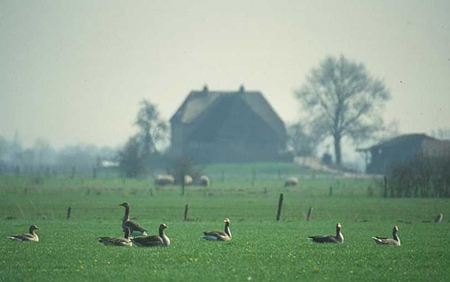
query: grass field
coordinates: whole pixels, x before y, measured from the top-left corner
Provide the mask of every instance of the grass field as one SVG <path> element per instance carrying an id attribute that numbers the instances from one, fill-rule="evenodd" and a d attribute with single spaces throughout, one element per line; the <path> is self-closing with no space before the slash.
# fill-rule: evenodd
<path id="1" fill-rule="evenodd" d="M 256 181 L 246 180 L 213 181 L 213 185 L 207 189 L 189 186 L 186 196 L 180 197 L 180 187 L 155 188 L 151 180 L 85 179 L 69 179 L 47 178 L 38 183 L 32 178 L 0 177 L 0 238 L 4 238 L 0 247 L 0 281 L 94 281 L 122 280 L 127 281 L 203 281 L 207 280 L 254 281 L 328 281 L 450 281 L 450 246 L 450 225 L 447 217 L 450 213 L 450 199 L 383 199 L 376 192 L 372 198 L 367 196 L 367 187 L 373 184 L 371 179 L 304 179 L 298 187 L 282 188 L 282 179 L 258 177 Z M 117 205 L 123 202 L 131 203 L 131 216 L 155 235 L 160 222 L 168 224 L 167 234 L 173 242 L 169 248 L 125 248 L 104 246 L 95 240 L 99 236 L 122 236 L 121 225 L 124 209 Z M 230 218 L 233 238 L 230 242 L 222 243 L 200 240 L 203 230 L 222 229 L 225 216 Z M 335 222 L 341 222 L 346 242 L 341 245 L 323 245 L 311 243 L 306 236 L 335 233 Z M 370 237 L 376 235 L 390 236 L 393 225 L 398 225 L 402 244 L 401 248 L 376 246 Z M 20 243 L 7 240 L 8 235 L 25 232 L 32 223 L 42 228 L 38 232 L 41 241 L 37 243 Z M 284 202 L 281 221 L 275 221 L 279 193 L 284 193 Z M 431 222 L 437 213 L 444 213 L 444 220 L 440 225 Z M 193 221 L 183 221 L 184 205 L 189 204 L 189 217 Z M 314 207 L 312 221 L 306 222 L 305 216 L 310 206 Z M 66 209 L 72 206 L 72 218 L 66 221 Z M 333 186 L 333 195 L 329 196 L 329 186 Z"/>

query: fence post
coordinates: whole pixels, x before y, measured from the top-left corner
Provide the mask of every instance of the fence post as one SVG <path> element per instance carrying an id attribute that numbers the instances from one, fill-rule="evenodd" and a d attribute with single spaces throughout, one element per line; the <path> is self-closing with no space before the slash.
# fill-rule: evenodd
<path id="1" fill-rule="evenodd" d="M 187 220 L 188 212 L 188 204 L 185 204 L 184 220 L 185 222 Z"/>
<path id="2" fill-rule="evenodd" d="M 385 197 L 385 199 L 388 195 L 388 182 L 386 174 L 384 177 L 384 190 L 383 197 Z"/>
<path id="3" fill-rule="evenodd" d="M 309 221 L 310 221 L 313 210 L 313 209 L 312 205 L 309 209 L 306 220 Z"/>
<path id="4" fill-rule="evenodd" d="M 278 206 L 277 215 L 276 220 L 279 221 L 281 216 L 282 205 L 283 201 L 283 193 L 280 193 L 279 201 Z"/>
<path id="5" fill-rule="evenodd" d="M 67 210 L 67 220 L 70 220 L 71 216 L 71 207 L 69 206 Z"/>

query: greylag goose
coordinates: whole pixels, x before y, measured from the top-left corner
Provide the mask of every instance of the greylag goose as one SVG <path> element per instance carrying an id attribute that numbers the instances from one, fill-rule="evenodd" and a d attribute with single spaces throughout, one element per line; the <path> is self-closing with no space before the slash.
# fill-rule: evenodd
<path id="1" fill-rule="evenodd" d="M 131 235 L 133 235 L 133 234 L 146 236 L 147 234 L 147 230 L 145 229 L 140 225 L 130 220 L 129 216 L 130 212 L 130 204 L 125 202 L 126 203 L 119 204 L 119 206 L 121 206 L 125 207 L 125 214 L 122 223 L 122 227 L 124 231 L 128 228 L 130 229 Z"/>
<path id="2" fill-rule="evenodd" d="M 309 237 L 313 242 L 322 243 L 344 243 L 344 237 L 342 233 L 341 232 L 341 224 L 339 223 L 337 223 L 336 228 L 336 235 L 315 236 L 311 236 Z"/>
<path id="3" fill-rule="evenodd" d="M 396 226 L 394 226 L 393 231 L 393 238 L 380 237 L 378 236 L 372 237 L 372 238 L 377 244 L 382 245 L 386 245 L 401 246 L 400 237 L 399 239 L 398 232 L 398 227 Z"/>
<path id="4" fill-rule="evenodd" d="M 119 246 L 124 246 L 131 247 L 132 245 L 132 241 L 130 240 L 130 236 L 131 232 L 129 228 L 126 228 L 125 232 L 125 236 L 124 238 L 108 237 L 98 237 L 99 242 L 103 243 L 104 245 Z"/>
<path id="5" fill-rule="evenodd" d="M 231 240 L 232 237 L 230 229 L 230 220 L 227 218 L 225 218 L 224 221 L 225 225 L 224 232 L 220 231 L 205 231 L 204 234 L 203 238 L 207 240 L 214 241 L 227 241 Z"/>
<path id="6" fill-rule="evenodd" d="M 142 247 L 158 247 L 156 246 L 168 247 L 170 244 L 170 239 L 165 235 L 164 230 L 168 228 L 168 226 L 164 223 L 159 226 L 159 235 L 155 235 L 146 237 L 133 238 L 132 240 L 135 245 Z"/>
<path id="7" fill-rule="evenodd" d="M 441 223 L 443 219 L 443 214 L 441 213 L 437 215 L 435 219 L 436 224 L 437 223 Z"/>
<path id="8" fill-rule="evenodd" d="M 40 228 L 35 225 L 31 225 L 29 228 L 29 233 L 25 233 L 9 236 L 7 237 L 12 240 L 17 241 L 26 242 L 24 241 L 38 242 L 39 240 L 39 238 L 35 232 L 35 230 L 40 230 L 38 229 Z"/>

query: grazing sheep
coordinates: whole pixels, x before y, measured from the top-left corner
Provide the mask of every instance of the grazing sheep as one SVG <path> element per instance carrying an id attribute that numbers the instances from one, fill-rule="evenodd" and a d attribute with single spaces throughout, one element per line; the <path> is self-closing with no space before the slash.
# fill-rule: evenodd
<path id="1" fill-rule="evenodd" d="M 192 185 L 193 181 L 193 178 L 191 176 L 187 175 L 184 176 L 184 181 L 186 186 Z"/>
<path id="2" fill-rule="evenodd" d="M 201 176 L 199 180 L 199 184 L 202 186 L 208 187 L 210 183 L 210 181 L 208 177 L 204 175 L 202 176 Z"/>
<path id="3" fill-rule="evenodd" d="M 174 177 L 171 175 L 157 175 L 157 177 L 155 179 L 155 185 L 158 186 L 163 186 L 170 185 L 174 184 Z"/>
<path id="4" fill-rule="evenodd" d="M 290 177 L 285 180 L 284 187 L 293 186 L 295 186 L 299 184 L 299 182 L 298 178 L 294 177 Z"/>

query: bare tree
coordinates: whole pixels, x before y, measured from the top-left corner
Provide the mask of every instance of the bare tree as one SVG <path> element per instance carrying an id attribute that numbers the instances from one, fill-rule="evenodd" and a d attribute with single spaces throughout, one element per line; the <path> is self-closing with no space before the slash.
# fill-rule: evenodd
<path id="1" fill-rule="evenodd" d="M 308 116 L 308 122 L 321 137 L 329 136 L 333 137 L 336 164 L 340 166 L 342 162 L 341 140 L 345 137 L 357 142 L 369 139 L 374 133 L 383 129 L 384 123 L 381 114 L 384 105 L 390 98 L 390 93 L 382 81 L 369 75 L 364 65 L 349 60 L 342 55 L 338 58 L 331 56 L 324 59 L 317 68 L 313 68 L 305 83 L 295 94 Z"/>
<path id="2" fill-rule="evenodd" d="M 145 99 L 140 102 L 140 107 L 135 123 L 139 128 L 139 133 L 138 135 L 143 147 L 142 147 L 144 155 L 149 155 L 158 151 L 157 148 L 157 143 L 165 141 L 167 137 L 168 127 L 167 123 L 161 119 L 160 114 L 156 106 L 149 101 Z"/>
<path id="3" fill-rule="evenodd" d="M 291 151 L 297 156 L 301 156 L 306 157 L 315 155 L 317 150 L 317 143 L 318 139 L 316 135 L 308 129 L 307 125 L 306 125 L 301 122 L 297 122 L 288 126 L 287 130 L 288 138 L 288 146 Z"/>
<path id="4" fill-rule="evenodd" d="M 129 178 L 138 177 L 143 174 L 142 153 L 142 145 L 139 141 L 137 135 L 129 138 L 127 142 L 121 151 L 119 151 L 119 170 L 123 173 L 125 177 L 131 177 Z"/>

